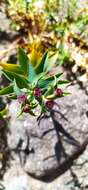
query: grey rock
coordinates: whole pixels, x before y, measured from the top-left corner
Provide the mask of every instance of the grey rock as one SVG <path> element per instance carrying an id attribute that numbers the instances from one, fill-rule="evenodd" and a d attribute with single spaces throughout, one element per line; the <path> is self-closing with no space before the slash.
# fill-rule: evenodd
<path id="1" fill-rule="evenodd" d="M 66 182 L 68 182 L 68 179 L 72 179 L 70 175 L 70 172 L 67 172 L 62 176 L 56 179 L 52 182 L 50 183 L 46 183 L 39 180 L 37 180 L 33 178 L 32 177 L 27 175 L 19 165 L 15 165 L 11 167 L 6 173 L 2 182 L 1 183 L 5 188 L 5 190 L 13 190 L 14 187 L 14 190 L 36 190 L 34 189 L 39 190 L 56 190 L 60 189 L 63 190 L 67 190 L 65 189 L 71 190 L 71 185 L 67 185 Z"/>
<path id="2" fill-rule="evenodd" d="M 75 161 L 73 167 L 72 165 L 72 169 L 80 184 L 80 187 L 83 188 L 83 189 L 88 187 L 88 147 L 87 145 L 86 149 L 82 155 L 76 160 Z"/>
<path id="3" fill-rule="evenodd" d="M 22 190 L 36 190 L 34 189 L 39 190 L 60 190 L 58 189 L 63 190 L 81 190 L 82 188 L 85 189 L 83 185 L 82 187 L 81 184 L 79 181 L 76 181 L 80 179 L 79 178 L 75 179 L 76 177 L 74 178 L 71 174 L 70 170 L 69 170 L 66 172 L 61 176 L 57 178 L 51 182 L 43 182 L 39 180 L 33 178 L 25 173 L 23 169 L 17 165 L 12 166 L 6 173 L 5 173 L 3 181 L 1 181 L 1 183 L 5 188 L 5 190 L 13 190 L 13 186 L 14 188 L 14 190 L 19 190 L 17 189 Z"/>
<path id="4" fill-rule="evenodd" d="M 30 190 L 30 188 L 29 181 L 27 176 L 21 168 L 17 165 L 17 166 L 14 167 L 8 170 L 9 171 L 5 174 L 4 179 L 5 180 L 1 182 L 2 186 L 5 190 L 14 190 L 12 189 L 17 190 Z"/>
<path id="5" fill-rule="evenodd" d="M 24 176 L 22 176 L 18 178 L 16 177 L 15 179 L 15 177 L 9 181 L 8 181 L 4 183 L 3 184 L 3 188 L 5 188 L 5 190 L 13 190 L 14 187 L 14 190 L 30 190 L 30 186 L 29 188 L 28 185 Z"/>
<path id="6" fill-rule="evenodd" d="M 53 127 L 52 123 L 51 118 L 47 119 L 43 119 L 42 118 L 41 123 L 38 127 L 38 124 L 35 118 L 28 115 L 27 117 L 25 114 L 25 118 L 24 118 L 17 120 L 14 118 L 14 114 L 11 118 L 10 127 L 9 127 L 11 134 L 8 134 L 8 144 L 10 149 L 13 150 L 12 153 L 13 156 L 16 160 L 18 162 L 20 161 L 26 171 L 32 174 L 33 175 L 41 176 L 44 175 L 52 170 L 52 167 L 57 168 L 58 163 L 57 160 L 56 158 L 55 160 L 55 152 L 54 147 L 57 142 L 57 139 L 56 132 Z M 10 108 L 11 108 L 12 111 L 12 107 L 15 108 L 15 106 L 17 107 L 17 103 L 16 105 L 13 103 Z M 16 152 L 17 146 L 18 148 L 18 153 Z M 48 133 L 49 129 L 51 131 Z M 18 146 L 18 144 L 20 144 L 19 147 Z M 21 151 L 19 150 L 20 148 L 21 150 Z M 45 132 L 45 136 L 44 134 Z"/>
<path id="7" fill-rule="evenodd" d="M 88 107 L 87 103 L 88 99 L 87 95 L 76 85 L 68 87 L 68 90 L 73 94 L 69 96 L 57 100 L 60 109 L 55 108 L 59 113 L 54 113 L 53 119 L 51 118 L 42 118 L 39 125 L 36 119 L 38 119 L 29 115 L 25 115 L 17 120 L 17 114 L 19 107 L 18 102 L 11 102 L 10 109 L 9 113 L 11 117 L 9 127 L 10 132 L 7 137 L 8 139 L 8 144 L 12 157 L 11 164 L 20 164 L 24 169 L 28 173 L 35 177 L 40 178 L 43 180 L 51 180 L 59 175 L 69 168 L 72 164 L 74 159 L 76 159 L 84 150 L 88 142 L 88 119 L 87 114 Z M 64 116 L 60 114 L 62 112 Z"/>

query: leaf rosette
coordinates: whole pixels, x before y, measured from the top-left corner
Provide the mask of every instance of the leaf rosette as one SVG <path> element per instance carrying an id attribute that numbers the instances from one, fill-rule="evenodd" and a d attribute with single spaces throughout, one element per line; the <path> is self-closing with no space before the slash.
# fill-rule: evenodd
<path id="1" fill-rule="evenodd" d="M 28 57 L 25 52 L 22 48 L 18 48 L 18 64 L 14 65 L 9 63 L 0 63 L 0 65 L 2 69 L 2 73 L 9 79 L 10 83 L 10 85 L 4 88 L 0 89 L 0 96 L 7 96 L 12 99 L 17 99 L 20 105 L 20 110 L 18 115 L 20 116 L 24 113 L 28 113 L 34 116 L 36 116 L 36 107 L 40 107 L 41 112 L 40 110 L 39 116 L 42 113 L 49 112 L 54 105 L 54 100 L 58 98 L 60 98 L 66 95 L 66 93 L 62 90 L 64 83 L 65 85 L 69 83 L 69 81 L 63 80 L 60 79 L 63 73 L 59 73 L 50 75 L 50 70 L 52 66 L 52 65 L 51 61 L 54 59 L 50 59 L 48 55 L 48 52 L 45 53 L 40 61 L 37 65 L 32 64 L 30 61 L 29 57 Z"/>

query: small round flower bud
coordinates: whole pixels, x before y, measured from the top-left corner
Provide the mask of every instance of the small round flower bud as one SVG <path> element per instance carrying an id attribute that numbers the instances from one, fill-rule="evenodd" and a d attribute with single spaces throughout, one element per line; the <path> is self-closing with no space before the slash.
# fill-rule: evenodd
<path id="1" fill-rule="evenodd" d="M 35 88 L 34 91 L 34 96 L 39 98 L 40 97 L 42 96 L 42 90 L 39 88 Z"/>
<path id="2" fill-rule="evenodd" d="M 56 94 L 57 96 L 61 96 L 63 93 L 62 89 L 61 88 L 57 88 L 56 90 Z"/>
<path id="3" fill-rule="evenodd" d="M 30 109 L 29 110 L 29 105 L 25 105 L 23 110 L 25 113 L 29 113 Z"/>
<path id="4" fill-rule="evenodd" d="M 27 99 L 26 95 L 24 93 L 23 95 L 19 95 L 18 98 L 18 102 L 21 103 L 25 103 Z"/>
<path id="5" fill-rule="evenodd" d="M 47 108 L 51 109 L 54 105 L 54 101 L 52 100 L 47 100 L 45 104 Z"/>

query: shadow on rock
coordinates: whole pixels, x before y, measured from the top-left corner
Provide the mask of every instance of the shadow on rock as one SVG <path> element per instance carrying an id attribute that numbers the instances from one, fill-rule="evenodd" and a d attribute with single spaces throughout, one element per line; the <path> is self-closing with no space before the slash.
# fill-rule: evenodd
<path id="1" fill-rule="evenodd" d="M 0 178 L 1 180 L 3 176 L 9 166 L 10 153 L 8 148 L 7 137 L 8 128 L 7 127 L 7 121 L 5 119 L 1 118 L 0 119 Z"/>

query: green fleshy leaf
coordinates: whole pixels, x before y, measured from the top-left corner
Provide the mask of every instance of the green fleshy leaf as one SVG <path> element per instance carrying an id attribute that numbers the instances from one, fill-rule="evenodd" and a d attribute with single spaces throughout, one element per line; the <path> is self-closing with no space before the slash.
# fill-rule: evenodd
<path id="1" fill-rule="evenodd" d="M 19 96 L 21 93 L 21 91 L 17 84 L 15 79 L 14 78 L 13 88 L 16 95 Z"/>
<path id="2" fill-rule="evenodd" d="M 32 110 L 29 111 L 30 115 L 35 116 L 36 116 Z"/>
<path id="3" fill-rule="evenodd" d="M 29 59 L 26 54 L 22 48 L 19 48 L 18 51 L 18 56 L 19 64 L 21 67 L 21 68 L 26 76 L 30 75 L 29 74 Z"/>
<path id="4" fill-rule="evenodd" d="M 62 97 L 63 96 L 71 95 L 71 93 L 69 92 L 63 92 L 63 93 Z"/>
<path id="5" fill-rule="evenodd" d="M 17 98 L 18 97 L 14 94 L 10 95 L 8 95 L 8 99 L 9 98 L 13 100 L 16 100 Z"/>
<path id="6" fill-rule="evenodd" d="M 2 89 L 0 89 L 0 96 L 6 95 L 10 94 L 14 92 L 13 87 L 13 85 L 11 85 Z"/>
<path id="7" fill-rule="evenodd" d="M 33 66 L 30 62 L 29 65 L 29 69 L 28 78 L 27 78 L 29 82 L 33 82 L 33 81 L 36 77 L 37 75 Z"/>
<path id="8" fill-rule="evenodd" d="M 47 90 L 45 94 L 43 95 L 46 97 L 50 95 L 54 94 L 55 89 L 54 88 L 53 86 L 50 86 Z"/>
<path id="9" fill-rule="evenodd" d="M 19 88 L 23 88 L 28 87 L 28 81 L 22 76 L 18 75 L 15 73 L 7 71 L 3 71 L 4 75 L 11 81 L 15 81 L 13 80 L 15 79 Z"/>
<path id="10" fill-rule="evenodd" d="M 66 84 L 70 84 L 71 83 L 67 80 L 58 80 L 58 84 L 62 84 L 62 83 Z"/>
<path id="11" fill-rule="evenodd" d="M 23 113 L 23 105 L 21 105 L 20 110 L 17 116 L 18 119 Z"/>
<path id="12" fill-rule="evenodd" d="M 34 109 L 35 108 L 38 106 L 38 103 L 34 103 L 36 104 L 30 104 L 30 108 Z"/>
<path id="13" fill-rule="evenodd" d="M 52 82 L 54 86 L 55 77 L 58 78 L 64 73 L 58 73 L 57 75 L 48 77 L 46 78 L 42 78 L 42 79 L 38 81 L 38 86 L 41 88 L 48 88 L 48 85 L 52 85 Z"/>
<path id="14" fill-rule="evenodd" d="M 4 117 L 8 112 L 8 107 L 6 107 L 1 111 L 0 112 L 0 117 Z"/>
<path id="15" fill-rule="evenodd" d="M 53 81 L 53 79 L 43 79 L 45 80 L 42 79 L 38 81 L 38 86 L 41 88 L 48 88 L 48 84 L 49 86 Z"/>
<path id="16" fill-rule="evenodd" d="M 43 73 L 41 73 L 37 75 L 36 76 L 33 81 L 33 82 L 35 85 L 36 86 L 39 80 L 40 80 L 47 75 L 46 74 L 44 71 Z"/>
<path id="17" fill-rule="evenodd" d="M 0 62 L 0 67 L 1 65 L 2 70 L 6 70 L 12 72 L 20 74 L 23 74 L 24 73 L 19 65 L 15 64 L 7 63 Z"/>
<path id="18" fill-rule="evenodd" d="M 37 65 L 35 69 L 36 71 L 36 73 L 42 73 L 44 70 L 44 72 L 47 71 L 48 57 L 48 53 L 46 52 L 43 57 L 39 64 Z"/>
<path id="19" fill-rule="evenodd" d="M 47 72 L 51 70 L 50 69 L 54 66 L 55 66 L 55 62 L 56 63 L 58 57 L 58 53 L 55 53 L 49 57 L 48 62 L 47 61 L 44 67 L 45 68 Z"/>
<path id="20" fill-rule="evenodd" d="M 69 84 L 71 83 L 67 80 L 58 80 L 57 83 L 57 85 L 62 86 L 67 85 L 65 84 Z"/>

